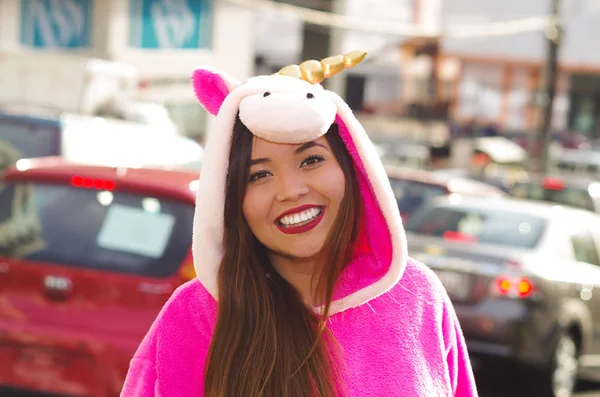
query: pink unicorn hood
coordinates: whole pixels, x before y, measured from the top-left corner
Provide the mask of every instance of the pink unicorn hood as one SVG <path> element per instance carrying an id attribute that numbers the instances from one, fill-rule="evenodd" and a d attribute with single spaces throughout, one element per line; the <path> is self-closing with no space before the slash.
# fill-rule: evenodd
<path id="1" fill-rule="evenodd" d="M 314 140 L 325 134 L 333 122 L 338 125 L 339 133 L 353 159 L 363 202 L 361 226 L 354 257 L 344 270 L 336 286 L 330 314 L 361 305 L 389 291 L 400 279 L 406 266 L 407 252 L 405 235 L 397 205 L 384 168 L 368 136 L 347 105 L 338 95 L 304 79 L 281 74 L 252 77 L 243 83 L 210 68 L 197 68 L 193 75 L 193 86 L 198 99 L 205 109 L 217 117 L 207 140 L 199 184 L 194 221 L 193 247 L 194 263 L 197 277 L 209 293 L 217 300 L 217 271 L 222 258 L 225 186 L 233 127 L 238 112 L 241 120 L 255 136 L 277 143 L 299 144 Z"/>
<path id="2" fill-rule="evenodd" d="M 224 214 L 224 196 L 233 128 L 237 115 L 254 135 L 273 142 L 298 144 L 311 141 L 325 134 L 334 122 L 353 160 L 362 201 L 360 228 L 351 259 L 336 284 L 327 325 L 339 348 L 334 357 L 339 360 L 341 396 L 433 396 L 476 397 L 477 393 L 464 338 L 451 302 L 440 281 L 428 267 L 407 257 L 405 236 L 396 202 L 385 171 L 366 133 L 343 100 L 317 83 L 332 70 L 321 66 L 335 66 L 337 72 L 347 67 L 344 56 L 342 66 L 314 61 L 291 68 L 292 74 L 253 77 L 242 83 L 207 68 L 198 68 L 193 75 L 194 88 L 200 103 L 217 118 L 208 137 L 199 184 L 193 234 L 193 252 L 197 277 L 179 287 L 162 308 L 134 355 L 121 393 L 122 397 L 177 396 L 188 397 L 205 395 L 206 366 L 218 315 L 217 273 L 223 254 Z"/>

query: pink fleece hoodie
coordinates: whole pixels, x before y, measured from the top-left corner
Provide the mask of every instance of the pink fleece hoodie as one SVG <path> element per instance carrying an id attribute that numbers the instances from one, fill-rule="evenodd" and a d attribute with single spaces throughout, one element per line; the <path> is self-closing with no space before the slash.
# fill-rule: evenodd
<path id="1" fill-rule="evenodd" d="M 427 397 L 476 397 L 477 393 L 463 336 L 452 306 L 443 287 L 434 273 L 424 265 L 408 258 L 404 231 L 392 190 L 382 165 L 367 135 L 343 100 L 320 85 L 292 77 L 279 75 L 253 77 L 241 84 L 220 72 L 201 67 L 195 71 L 193 78 L 195 92 L 201 104 L 217 118 L 209 136 L 199 184 L 194 223 L 193 249 L 197 278 L 179 288 L 163 308 L 133 357 L 122 393 L 123 397 L 153 396 L 198 397 L 203 395 L 205 363 L 218 310 L 216 276 L 222 254 L 223 221 L 225 182 L 233 123 L 237 114 L 254 135 L 278 143 L 300 143 L 313 140 L 324 134 L 334 122 L 338 125 L 340 135 L 353 159 L 363 202 L 361 228 L 353 256 L 336 285 L 328 326 L 339 343 L 343 362 L 343 383 L 347 397 L 380 396 Z"/>

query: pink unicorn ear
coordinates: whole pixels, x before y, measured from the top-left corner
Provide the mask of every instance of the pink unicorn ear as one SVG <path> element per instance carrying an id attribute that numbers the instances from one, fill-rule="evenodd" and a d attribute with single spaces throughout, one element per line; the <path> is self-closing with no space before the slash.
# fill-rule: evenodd
<path id="1" fill-rule="evenodd" d="M 200 68 L 195 70 L 192 77 L 193 87 L 196 95 L 199 101 L 206 110 L 213 115 L 217 114 L 226 96 L 234 89 L 240 85 L 240 82 L 221 72 L 217 72 L 206 68 Z"/>

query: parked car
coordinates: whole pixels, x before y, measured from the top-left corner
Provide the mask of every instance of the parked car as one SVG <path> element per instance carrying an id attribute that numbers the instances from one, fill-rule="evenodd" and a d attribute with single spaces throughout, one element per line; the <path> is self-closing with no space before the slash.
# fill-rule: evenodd
<path id="1" fill-rule="evenodd" d="M 0 112 L 0 170 L 15 163 L 20 159 L 53 156 L 61 156 L 73 161 L 92 162 L 102 161 L 105 165 L 108 161 L 123 163 L 126 161 L 135 166 L 172 165 L 178 168 L 186 168 L 199 169 L 203 155 L 203 148 L 199 143 L 188 137 L 176 134 L 167 128 L 163 128 L 160 123 L 147 124 L 115 119 L 109 119 L 51 112 L 43 109 L 30 110 L 26 114 L 22 112 L 10 112 L 2 108 Z"/>
<path id="2" fill-rule="evenodd" d="M 461 177 L 450 175 L 437 174 L 433 172 L 408 168 L 387 166 L 386 170 L 404 222 L 408 221 L 414 212 L 430 200 L 435 197 L 453 194 L 479 196 L 504 196 L 505 194 L 497 188 L 487 184 Z"/>
<path id="3" fill-rule="evenodd" d="M 442 197 L 434 200 L 416 214 L 406 226 L 409 251 L 412 256 L 431 267 L 439 277 L 455 307 L 466 340 L 469 353 L 475 362 L 485 363 L 494 362 L 507 363 L 528 379 L 527 383 L 533 386 L 536 396 L 570 397 L 576 377 L 598 379 L 597 359 L 600 355 L 600 245 L 600 217 L 586 211 L 543 203 L 511 199 Z"/>
<path id="4" fill-rule="evenodd" d="M 73 164 L 59 158 L 32 159 L 25 165 L 8 167 L 0 180 L 0 386 L 61 395 L 95 397 L 111 397 L 119 395 L 132 356 L 160 309 L 177 287 L 195 276 L 191 253 L 192 230 L 197 172 L 173 171 L 144 168 L 133 169 Z"/>
<path id="5" fill-rule="evenodd" d="M 600 213 L 600 183 L 592 179 L 585 177 L 558 175 L 554 175 L 540 176 L 530 175 L 527 179 L 523 179 L 513 185 L 509 192 L 510 195 L 516 198 L 548 202 L 565 205 Z"/>
<path id="6" fill-rule="evenodd" d="M 526 178 L 528 174 L 528 171 L 518 168 L 503 167 L 492 164 L 482 169 L 452 168 L 441 169 L 432 171 L 436 174 L 449 177 L 460 177 L 484 183 L 495 187 L 505 193 L 508 193 L 514 184 L 520 180 Z"/>

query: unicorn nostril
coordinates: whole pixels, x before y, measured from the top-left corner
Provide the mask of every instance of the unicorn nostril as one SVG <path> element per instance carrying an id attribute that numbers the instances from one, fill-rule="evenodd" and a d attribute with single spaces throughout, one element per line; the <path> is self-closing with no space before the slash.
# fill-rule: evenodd
<path id="1" fill-rule="evenodd" d="M 271 95 L 271 93 L 267 91 L 268 92 L 264 92 L 263 97 L 267 97 L 267 96 Z"/>
<path id="2" fill-rule="evenodd" d="M 306 96 L 309 100 L 310 99 L 314 98 L 314 94 L 310 93 L 307 93 Z"/>

